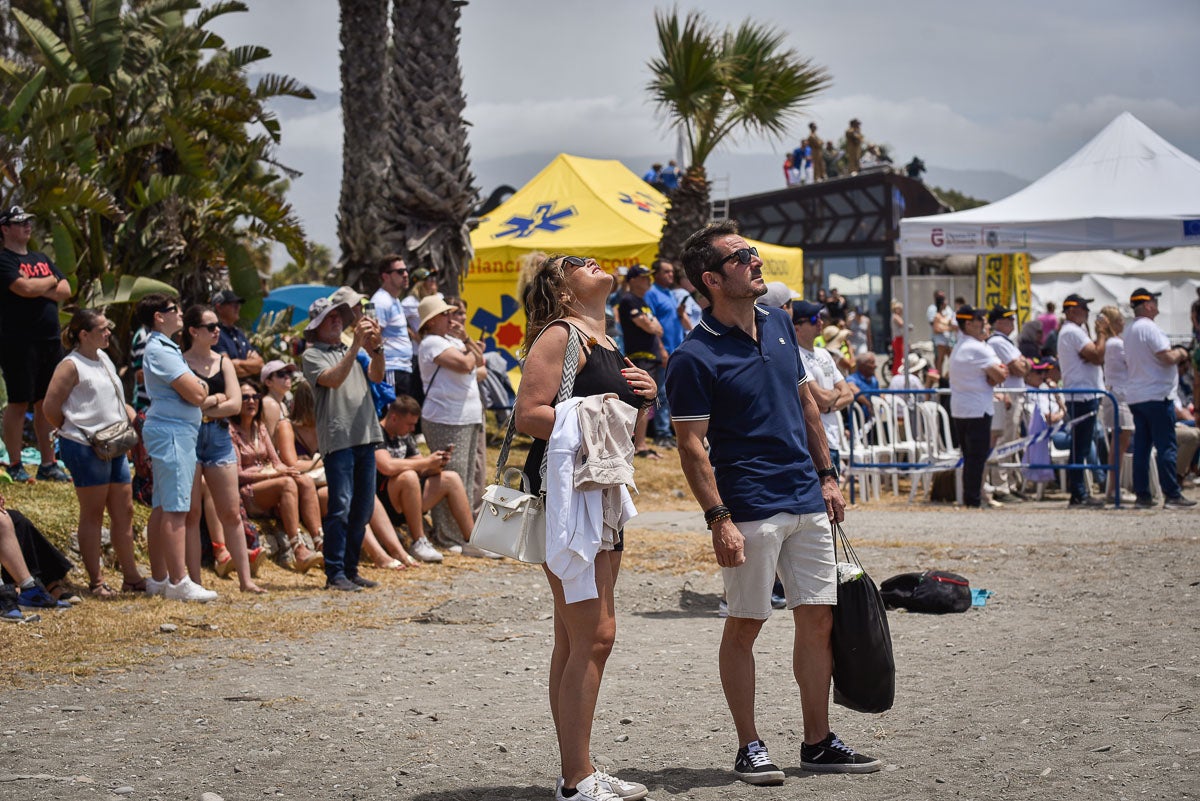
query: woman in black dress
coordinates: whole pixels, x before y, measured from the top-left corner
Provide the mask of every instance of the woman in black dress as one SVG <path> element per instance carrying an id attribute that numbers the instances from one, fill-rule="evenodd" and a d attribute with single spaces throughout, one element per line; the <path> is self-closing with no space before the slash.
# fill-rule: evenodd
<path id="1" fill-rule="evenodd" d="M 527 356 L 515 409 L 515 428 L 535 438 L 524 470 L 536 492 L 540 489 L 540 469 L 547 442 L 554 429 L 556 399 L 561 383 L 568 338 L 578 331 L 583 338 L 573 396 L 581 397 L 611 392 L 644 414 L 656 398 L 659 390 L 649 375 L 626 360 L 605 333 L 605 302 L 617 280 L 591 259 L 555 256 L 542 261 L 525 291 L 527 327 L 525 346 Z M 559 740 L 562 772 L 555 797 L 607 801 L 642 799 L 648 792 L 643 785 L 623 781 L 596 769 L 590 760 L 589 744 L 593 717 L 604 667 L 616 635 L 614 585 L 620 568 L 622 543 L 619 538 L 613 551 L 600 550 L 594 563 L 598 598 L 566 604 L 561 582 L 548 568 L 544 568 L 554 596 L 554 642 L 549 681 L 550 704 Z"/>

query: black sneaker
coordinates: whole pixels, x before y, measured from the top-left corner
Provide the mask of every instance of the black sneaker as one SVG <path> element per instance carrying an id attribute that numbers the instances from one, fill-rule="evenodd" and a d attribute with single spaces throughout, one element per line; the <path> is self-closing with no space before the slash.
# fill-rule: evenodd
<path id="1" fill-rule="evenodd" d="M 379 586 L 379 583 L 373 580 L 367 579 L 359 575 L 354 575 L 356 576 L 349 577 L 350 581 L 362 588 L 374 588 Z"/>
<path id="2" fill-rule="evenodd" d="M 830 732 L 820 743 L 814 745 L 802 744 L 801 751 L 801 766 L 803 770 L 814 772 L 833 773 L 871 773 L 881 770 L 882 763 L 877 759 L 858 753 L 843 743 L 834 733 Z"/>
<path id="3" fill-rule="evenodd" d="M 772 786 L 784 784 L 785 774 L 778 767 L 771 762 L 765 743 L 760 740 L 756 740 L 739 749 L 735 760 L 734 771 L 738 778 L 753 785 L 767 785 Z"/>
<path id="4" fill-rule="evenodd" d="M 331 590 L 337 590 L 347 592 L 359 592 L 363 589 L 344 575 L 340 575 L 332 579 L 328 579 L 324 589 Z"/>
<path id="5" fill-rule="evenodd" d="M 1094 496 L 1088 496 L 1081 498 L 1073 498 L 1069 501 L 1068 508 L 1101 508 L 1106 505 L 1104 499 Z"/>
<path id="6" fill-rule="evenodd" d="M 1173 497 L 1169 497 L 1164 500 L 1164 508 L 1188 508 L 1196 506 L 1197 502 L 1189 499 L 1181 495 Z"/>
<path id="7" fill-rule="evenodd" d="M 1154 503 L 1152 497 L 1137 497 L 1134 503 L 1135 508 L 1144 509 L 1150 509 L 1154 507 Z"/>
<path id="8" fill-rule="evenodd" d="M 15 589 L 12 585 L 4 584 L 0 586 L 0 621 L 7 622 L 24 622 L 25 616 L 21 611 L 18 604 L 18 596 Z"/>

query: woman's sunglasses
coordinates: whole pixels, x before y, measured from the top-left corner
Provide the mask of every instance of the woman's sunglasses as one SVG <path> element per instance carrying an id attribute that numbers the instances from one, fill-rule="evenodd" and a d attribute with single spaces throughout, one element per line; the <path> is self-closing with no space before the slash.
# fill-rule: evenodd
<path id="1" fill-rule="evenodd" d="M 200 324 L 193 327 L 206 329 L 210 333 L 214 333 L 218 330 L 220 325 L 219 322 L 211 322 L 213 323 Z"/>
<path id="2" fill-rule="evenodd" d="M 260 400 L 260 395 L 256 394 L 244 394 L 242 397 L 242 402 L 245 403 L 252 402 L 256 402 Z"/>

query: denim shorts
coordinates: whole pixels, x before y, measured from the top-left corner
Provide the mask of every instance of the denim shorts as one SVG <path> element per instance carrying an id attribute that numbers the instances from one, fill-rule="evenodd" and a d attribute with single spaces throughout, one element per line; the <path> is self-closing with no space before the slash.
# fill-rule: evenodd
<path id="1" fill-rule="evenodd" d="M 131 476 L 127 457 L 123 454 L 116 458 L 107 461 L 99 458 L 90 446 L 81 444 L 61 435 L 58 441 L 60 456 L 70 473 L 75 487 L 80 489 L 111 484 L 130 484 Z"/>
<path id="2" fill-rule="evenodd" d="M 238 458 L 229 433 L 228 422 L 223 421 L 202 422 L 198 436 L 196 454 L 196 461 L 203 467 L 220 467 L 237 464 Z"/>
<path id="3" fill-rule="evenodd" d="M 153 486 L 152 505 L 168 512 L 186 512 L 190 510 L 192 486 L 196 468 L 198 427 L 193 424 L 167 420 L 147 420 L 142 433 L 143 442 L 151 459 L 153 474 Z"/>

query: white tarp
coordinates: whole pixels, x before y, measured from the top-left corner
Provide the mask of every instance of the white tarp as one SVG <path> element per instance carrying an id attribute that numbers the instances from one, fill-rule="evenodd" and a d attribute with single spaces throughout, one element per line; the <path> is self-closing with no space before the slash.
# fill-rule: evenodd
<path id="1" fill-rule="evenodd" d="M 1143 276 L 1138 274 L 1123 276 L 1101 274 L 1032 276 L 1031 295 L 1032 307 L 1039 312 L 1044 310 L 1046 302 L 1054 302 L 1060 314 L 1063 300 L 1072 292 L 1096 300 L 1090 306 L 1093 316 L 1097 310 L 1106 305 L 1116 306 L 1127 319 L 1133 317 L 1128 298 L 1134 289 L 1141 288 L 1164 293 L 1159 299 L 1160 314 L 1155 321 L 1174 342 L 1181 343 L 1191 337 L 1190 306 L 1197 299 L 1196 288 L 1200 284 L 1195 277 L 1177 276 L 1168 278 Z"/>
<path id="2" fill-rule="evenodd" d="M 1143 261 L 1140 269 L 1144 273 L 1151 274 L 1166 273 L 1176 275 L 1187 275 L 1200 276 L 1200 246 L 1174 248 L 1155 255 L 1149 256 Z"/>
<path id="3" fill-rule="evenodd" d="M 900 223 L 900 249 L 905 257 L 955 253 L 1041 253 L 1074 250 L 1153 248 L 1200 244 L 1200 162 L 1174 147 L 1128 112 L 1121 114 L 1086 145 L 1051 172 L 1019 192 L 989 205 L 956 213 L 902 219 Z"/>
<path id="4" fill-rule="evenodd" d="M 1030 267 L 1031 276 L 1048 275 L 1072 275 L 1091 274 L 1124 275 L 1136 270 L 1141 266 L 1142 262 L 1132 257 L 1110 250 L 1098 251 L 1064 251 L 1036 261 Z"/>

